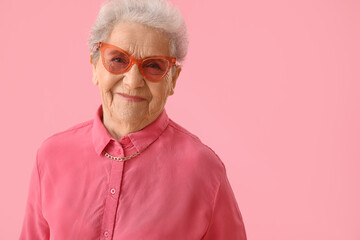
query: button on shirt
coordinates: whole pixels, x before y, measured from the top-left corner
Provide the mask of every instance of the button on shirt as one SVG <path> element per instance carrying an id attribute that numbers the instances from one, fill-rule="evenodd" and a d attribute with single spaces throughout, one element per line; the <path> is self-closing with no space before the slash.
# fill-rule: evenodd
<path id="1" fill-rule="evenodd" d="M 224 165 L 215 153 L 195 136 L 168 118 L 165 109 L 157 120 L 138 132 L 132 133 L 117 140 L 108 133 L 102 122 L 102 105 L 97 111 L 94 119 L 77 125 L 65 131 L 55 134 L 44 141 L 38 150 L 34 168 L 32 173 L 26 210 L 20 240 L 70 240 L 91 239 L 138 240 L 201 240 L 246 240 L 246 235 L 240 211 L 227 177 Z M 128 156 L 140 152 L 137 156 L 126 161 L 116 161 L 104 156 L 105 152 L 116 157 Z"/>

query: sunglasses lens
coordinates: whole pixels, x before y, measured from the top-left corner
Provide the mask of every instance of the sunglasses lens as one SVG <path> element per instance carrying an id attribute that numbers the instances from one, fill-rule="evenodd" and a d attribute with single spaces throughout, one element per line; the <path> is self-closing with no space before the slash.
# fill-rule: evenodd
<path id="1" fill-rule="evenodd" d="M 142 68 L 143 73 L 148 80 L 151 81 L 160 81 L 167 71 L 169 66 L 169 62 L 165 59 L 160 59 L 155 58 L 153 59 L 147 59 L 143 61 Z"/>
<path id="2" fill-rule="evenodd" d="M 129 65 L 130 61 L 129 57 L 124 53 L 115 49 L 110 48 L 106 48 L 104 51 L 104 62 L 107 69 L 111 72 L 116 73 L 120 73 L 124 72 Z"/>

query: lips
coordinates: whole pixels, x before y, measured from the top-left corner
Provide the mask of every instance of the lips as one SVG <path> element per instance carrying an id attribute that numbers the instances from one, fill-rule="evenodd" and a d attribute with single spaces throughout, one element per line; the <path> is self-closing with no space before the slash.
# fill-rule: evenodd
<path id="1" fill-rule="evenodd" d="M 124 99 L 129 100 L 127 101 L 132 101 L 137 102 L 144 101 L 145 99 L 141 97 L 137 96 L 134 96 L 122 93 L 116 93 Z"/>

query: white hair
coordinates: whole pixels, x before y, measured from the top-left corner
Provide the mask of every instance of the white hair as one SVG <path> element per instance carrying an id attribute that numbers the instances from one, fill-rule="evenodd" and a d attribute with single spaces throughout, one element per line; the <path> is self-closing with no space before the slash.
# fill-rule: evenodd
<path id="1" fill-rule="evenodd" d="M 188 45 L 188 39 L 186 25 L 181 14 L 175 6 L 165 0 L 109 0 L 102 5 L 102 6 L 95 24 L 92 26 L 90 36 L 88 40 L 90 51 L 93 51 L 93 59 L 96 63 L 100 54 L 96 47 L 98 42 L 107 40 L 116 24 L 122 21 L 127 22 L 136 22 L 154 28 L 163 32 L 170 38 L 170 54 L 178 59 L 176 60 L 181 63 L 184 60 L 187 53 Z"/>

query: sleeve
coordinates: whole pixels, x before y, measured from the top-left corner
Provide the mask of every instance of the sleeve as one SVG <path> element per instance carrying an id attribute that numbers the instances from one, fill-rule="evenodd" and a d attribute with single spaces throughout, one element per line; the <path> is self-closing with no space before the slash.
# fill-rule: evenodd
<path id="1" fill-rule="evenodd" d="M 222 173 L 219 186 L 218 191 L 215 197 L 213 208 L 212 217 L 207 231 L 202 240 L 245 240 L 247 239 L 244 225 L 242 217 L 237 203 L 233 192 L 227 177 L 225 167 Z"/>
<path id="2" fill-rule="evenodd" d="M 38 168 L 37 160 L 36 160 L 31 174 L 30 183 L 27 202 L 26 205 L 25 215 L 21 232 L 20 236 L 20 240 L 50 240 L 50 233 L 48 224 L 44 217 L 42 213 L 41 198 L 41 189 L 40 178 Z"/>

